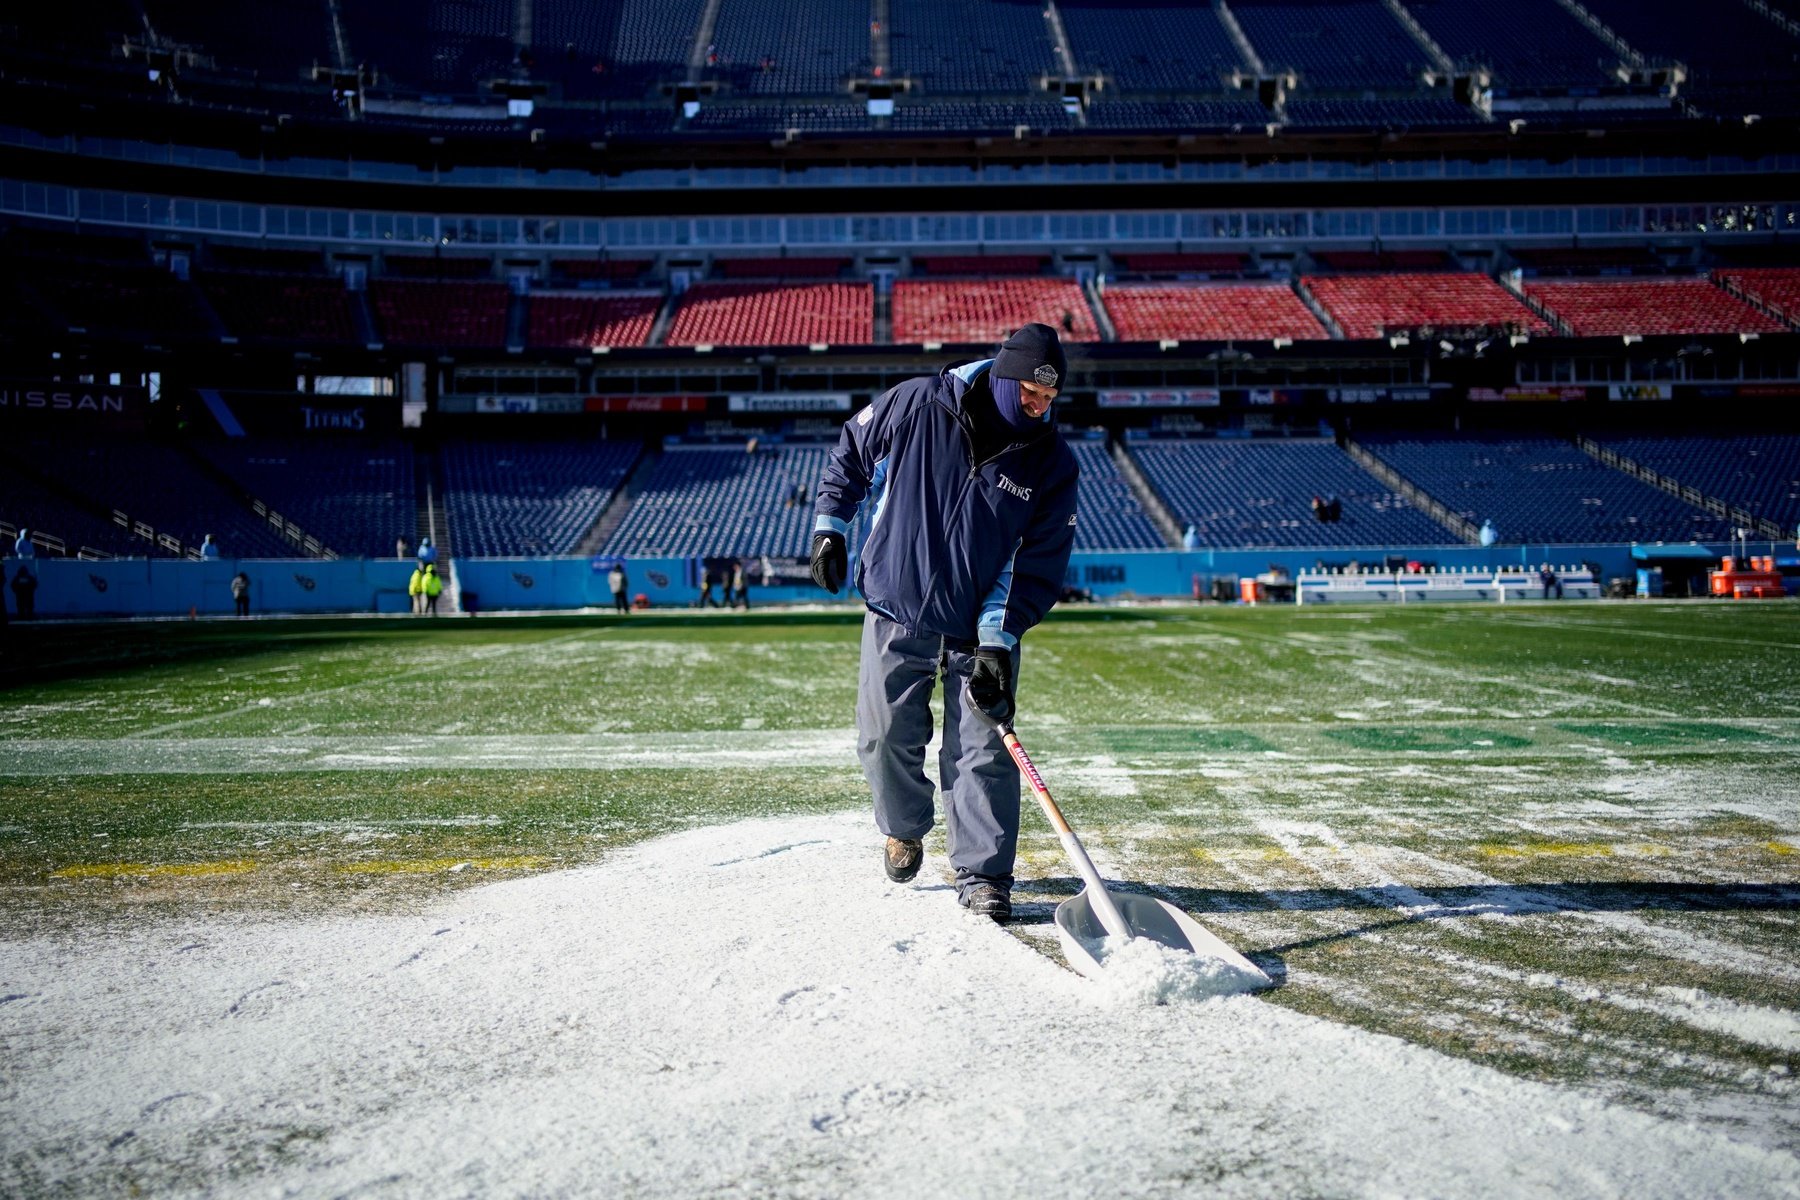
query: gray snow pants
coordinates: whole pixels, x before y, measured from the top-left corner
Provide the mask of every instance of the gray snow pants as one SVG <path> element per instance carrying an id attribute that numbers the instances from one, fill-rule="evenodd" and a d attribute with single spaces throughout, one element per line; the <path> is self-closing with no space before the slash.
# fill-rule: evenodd
<path id="1" fill-rule="evenodd" d="M 1011 889 L 1020 822 L 1020 780 L 1000 733 L 965 703 L 963 692 L 973 661 L 972 647 L 961 648 L 938 637 L 911 637 L 896 623 L 869 611 L 863 630 L 857 712 L 859 757 L 872 792 L 876 824 L 883 833 L 898 838 L 923 838 L 934 824 L 934 788 L 922 769 L 932 730 L 931 697 L 940 672 L 945 678 L 943 735 L 937 770 L 944 799 L 949 861 L 955 871 L 959 894 L 983 881 Z M 1012 653 L 1014 679 L 1018 674 L 1020 656 L 1017 646 Z"/>

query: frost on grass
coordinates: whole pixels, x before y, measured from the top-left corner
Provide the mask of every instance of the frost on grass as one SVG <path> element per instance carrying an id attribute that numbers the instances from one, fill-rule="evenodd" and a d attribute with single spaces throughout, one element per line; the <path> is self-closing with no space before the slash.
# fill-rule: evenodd
<path id="1" fill-rule="evenodd" d="M 1183 1003 L 1248 992 L 1265 985 L 1267 981 L 1225 961 L 1194 952 L 1177 949 L 1145 937 L 1122 939 L 1108 936 L 1094 943 L 1102 970 L 1098 981 L 1106 997 L 1118 1003 L 1152 1005 Z"/>

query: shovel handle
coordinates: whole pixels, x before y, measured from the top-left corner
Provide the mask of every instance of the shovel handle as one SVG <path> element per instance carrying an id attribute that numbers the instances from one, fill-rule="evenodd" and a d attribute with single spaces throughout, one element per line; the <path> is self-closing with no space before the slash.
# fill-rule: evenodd
<path id="1" fill-rule="evenodd" d="M 1127 940 L 1132 937 L 1129 927 L 1103 883 L 1088 854 L 1044 784 L 1038 771 L 1010 726 L 1002 725 L 1001 730 L 1006 746 L 1048 820 L 1059 836 L 1065 850 L 1086 885 L 1096 915 L 1109 935 Z"/>

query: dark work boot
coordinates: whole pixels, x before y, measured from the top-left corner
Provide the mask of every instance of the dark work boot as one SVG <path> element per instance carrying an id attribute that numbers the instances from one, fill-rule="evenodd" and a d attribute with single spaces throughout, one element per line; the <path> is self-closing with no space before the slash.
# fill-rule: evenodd
<path id="1" fill-rule="evenodd" d="M 1011 919 L 1012 909 L 1009 892 L 995 884 L 983 882 L 972 885 L 959 897 L 959 903 L 973 913 L 987 916 L 1002 925 Z"/>
<path id="2" fill-rule="evenodd" d="M 902 839 L 889 836 L 886 840 L 884 855 L 884 868 L 888 878 L 897 883 L 909 882 L 917 876 L 923 861 L 923 848 L 921 839 Z"/>

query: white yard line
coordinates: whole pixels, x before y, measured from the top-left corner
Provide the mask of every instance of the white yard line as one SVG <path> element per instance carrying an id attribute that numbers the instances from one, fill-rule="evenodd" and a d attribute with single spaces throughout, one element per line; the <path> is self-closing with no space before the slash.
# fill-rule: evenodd
<path id="1" fill-rule="evenodd" d="M 1655 631 L 1600 622 L 1573 620 L 1534 613 L 1510 618 L 1516 624 L 1613 633 L 1630 639 L 1645 638 L 1664 640 L 1717 643 L 1762 649 L 1785 649 L 1800 650 L 1800 643 L 1725 637 L 1716 635 L 1670 631 Z"/>

